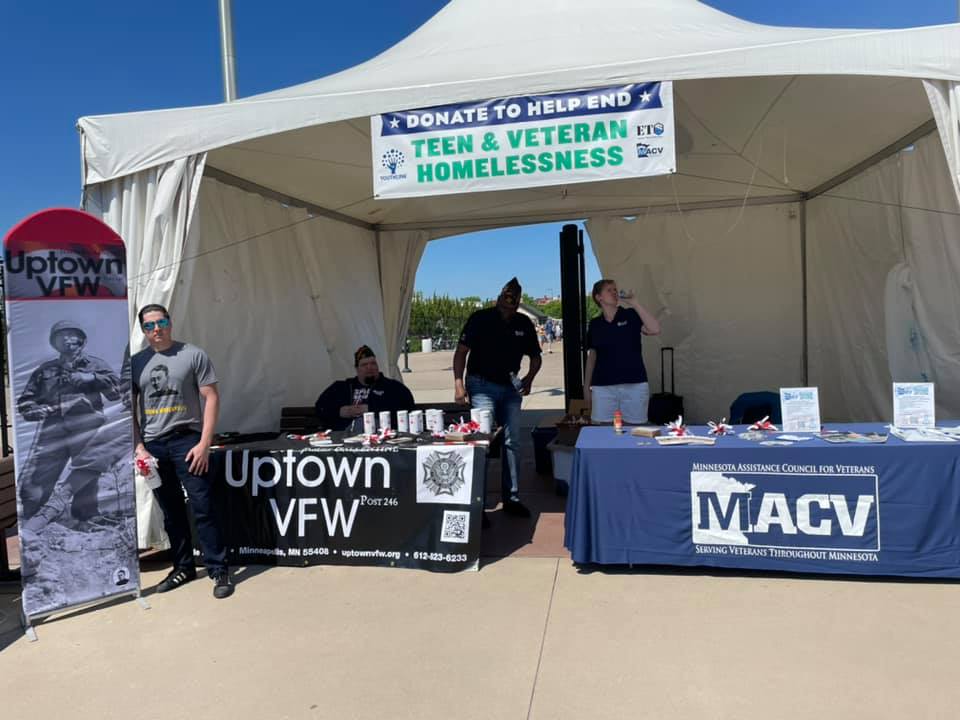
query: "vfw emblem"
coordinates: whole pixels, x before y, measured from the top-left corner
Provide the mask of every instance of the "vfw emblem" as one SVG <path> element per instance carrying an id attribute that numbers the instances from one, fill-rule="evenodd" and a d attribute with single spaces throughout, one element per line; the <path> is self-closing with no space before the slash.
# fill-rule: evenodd
<path id="1" fill-rule="evenodd" d="M 429 447 L 417 447 L 417 503 L 470 504 L 472 489 L 473 463 L 473 450 L 469 447 L 454 447 L 447 451 Z"/>

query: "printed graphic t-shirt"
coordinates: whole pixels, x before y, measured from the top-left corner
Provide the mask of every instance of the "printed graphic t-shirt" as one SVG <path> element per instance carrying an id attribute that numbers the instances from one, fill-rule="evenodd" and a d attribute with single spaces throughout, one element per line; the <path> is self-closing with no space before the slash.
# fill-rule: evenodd
<path id="1" fill-rule="evenodd" d="M 158 352 L 149 347 L 131 357 L 132 379 L 137 389 L 141 434 L 144 440 L 152 440 L 180 429 L 189 429 L 200 432 L 202 428 L 202 408 L 198 388 L 216 383 L 217 379 L 213 365 L 204 351 L 192 345 L 178 342 L 166 351 Z"/>

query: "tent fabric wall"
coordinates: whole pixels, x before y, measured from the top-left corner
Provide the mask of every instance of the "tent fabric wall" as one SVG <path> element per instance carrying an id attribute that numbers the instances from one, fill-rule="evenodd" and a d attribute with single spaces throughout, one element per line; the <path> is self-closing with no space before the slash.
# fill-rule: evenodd
<path id="1" fill-rule="evenodd" d="M 424 231 L 391 231 L 377 233 L 377 242 L 385 326 L 386 352 L 380 359 L 381 370 L 394 378 L 402 378 L 398 364 L 398 358 L 403 349 L 409 323 L 410 307 L 419 263 L 431 235 Z"/>
<path id="2" fill-rule="evenodd" d="M 958 200 L 960 200 L 960 82 L 940 81 L 923 81 L 936 120 L 949 171 Z"/>
<path id="3" fill-rule="evenodd" d="M 960 321 L 955 310 L 960 304 L 960 211 L 938 134 L 932 134 L 806 204 L 809 353 L 809 384 L 819 387 L 824 421 L 891 419 L 891 381 L 935 381 L 939 417 L 960 417 Z M 602 273 L 624 287 L 636 287 L 641 301 L 661 319 L 663 335 L 647 345 L 645 359 L 654 389 L 659 389 L 659 345 L 677 347 L 677 392 L 684 395 L 688 418 L 699 421 L 722 416 L 738 392 L 798 385 L 802 380 L 802 302 L 799 203 L 746 208 L 740 219 L 740 208 L 652 214 L 633 219 L 593 218 L 586 224 Z"/>
<path id="4" fill-rule="evenodd" d="M 387 349 L 374 233 L 270 200 L 206 177 L 201 187 L 197 220 L 199 244 L 193 257 L 184 259 L 192 268 L 192 288 L 189 294 L 176 294 L 171 308 L 177 337 L 204 347 L 217 369 L 222 398 L 219 430 L 246 432 L 276 429 L 283 406 L 311 404 L 330 381 L 354 374 L 352 354 L 360 344 L 369 344 L 381 357 Z"/>
<path id="5" fill-rule="evenodd" d="M 132 353 L 144 346 L 144 339 L 137 326 L 136 311 L 146 303 L 159 303 L 169 307 L 175 288 L 179 287 L 182 294 L 192 286 L 190 275 L 193 265 L 181 263 L 182 258 L 196 243 L 192 223 L 205 163 L 206 155 L 194 155 L 104 183 L 86 186 L 83 199 L 83 208 L 113 228 L 125 240 L 128 262 L 127 271 Z"/>
<path id="6" fill-rule="evenodd" d="M 960 346 L 960 326 L 955 309 L 960 305 L 960 214 L 939 137 L 934 133 L 827 193 L 808 202 L 808 249 L 810 353 L 810 383 L 819 386 L 823 416 L 828 420 L 891 420 L 891 382 L 896 381 L 931 381 L 936 383 L 938 416 L 951 419 L 960 415 L 960 362 L 955 349 Z"/>
<path id="7" fill-rule="evenodd" d="M 686 417 L 694 423 L 728 416 L 731 403 L 741 392 L 799 385 L 802 375 L 802 332 L 800 258 L 800 227 L 796 204 L 741 207 L 678 213 L 651 214 L 631 219 L 593 217 L 585 224 L 603 276 L 617 281 L 619 287 L 636 290 L 640 302 L 659 318 L 663 334 L 646 340 L 644 354 L 652 391 L 660 391 L 660 346 L 676 347 L 676 392 L 684 396 Z"/>
<path id="8" fill-rule="evenodd" d="M 131 353 L 141 349 L 146 342 L 136 320 L 137 309 L 148 303 L 159 303 L 169 307 L 178 286 L 177 301 L 182 304 L 188 302 L 193 264 L 181 262 L 197 245 L 196 209 L 206 156 L 197 154 L 108 182 L 86 186 L 83 198 L 83 208 L 112 227 L 125 241 L 128 261 L 127 270 L 129 317 L 131 332 Z M 163 527 L 161 511 L 142 477 L 136 476 L 136 491 L 139 548 L 169 549 L 169 541 Z"/>

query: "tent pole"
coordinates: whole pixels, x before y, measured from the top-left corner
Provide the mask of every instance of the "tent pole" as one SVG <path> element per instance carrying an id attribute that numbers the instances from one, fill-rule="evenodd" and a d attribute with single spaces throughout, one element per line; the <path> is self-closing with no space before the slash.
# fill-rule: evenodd
<path id="1" fill-rule="evenodd" d="M 233 102 L 236 98 L 235 67 L 235 57 L 233 40 L 231 0 L 219 0 L 220 33 L 224 95 L 225 102 Z"/>
<path id="2" fill-rule="evenodd" d="M 807 240 L 807 201 L 804 196 L 800 201 L 800 235 L 802 298 L 802 387 L 809 387 L 809 349 L 808 294 Z"/>

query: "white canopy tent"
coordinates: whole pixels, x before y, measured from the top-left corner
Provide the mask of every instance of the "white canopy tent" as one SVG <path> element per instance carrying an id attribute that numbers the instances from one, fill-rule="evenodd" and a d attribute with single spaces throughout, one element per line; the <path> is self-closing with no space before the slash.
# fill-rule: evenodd
<path id="1" fill-rule="evenodd" d="M 890 378 L 937 380 L 939 402 L 950 415 L 960 412 L 960 330 L 956 317 L 960 183 L 960 25 L 883 31 L 774 28 L 744 22 L 691 0 L 525 0 L 455 0 L 401 43 L 364 64 L 316 81 L 222 105 L 81 118 L 85 208 L 113 226 L 128 242 L 132 308 L 151 301 L 169 304 L 180 334 L 210 351 L 225 388 L 222 427 L 242 431 L 275 427 L 282 405 L 309 403 L 332 378 L 349 375 L 351 350 L 365 341 L 394 366 L 405 332 L 416 269 L 427 240 L 477 229 L 584 217 L 603 273 L 640 290 L 643 300 L 662 315 L 665 341 L 678 347 L 678 386 L 695 420 L 722 414 L 738 391 L 809 383 L 821 385 L 826 418 L 874 419 L 888 415 Z M 663 177 L 402 200 L 373 200 L 369 115 L 457 102 L 653 80 L 675 80 L 679 173 Z"/>

